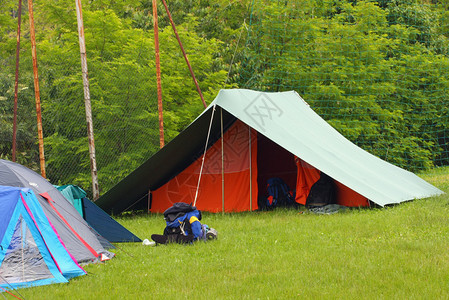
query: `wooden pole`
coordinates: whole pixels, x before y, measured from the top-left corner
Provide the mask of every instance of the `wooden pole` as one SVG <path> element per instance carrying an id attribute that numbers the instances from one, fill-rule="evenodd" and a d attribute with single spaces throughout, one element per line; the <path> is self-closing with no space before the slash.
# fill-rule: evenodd
<path id="1" fill-rule="evenodd" d="M 250 171 L 249 178 L 250 182 L 249 186 L 250 190 L 250 197 L 249 201 L 250 205 L 250 211 L 252 211 L 252 143 L 251 132 L 251 128 L 252 127 L 248 126 L 249 134 L 248 138 L 249 140 L 249 173 Z"/>
<path id="2" fill-rule="evenodd" d="M 150 212 L 151 204 L 150 206 L 151 202 L 151 190 L 148 190 L 148 195 L 147 202 L 148 200 L 147 207 L 147 214 L 151 213 Z"/>
<path id="3" fill-rule="evenodd" d="M 163 116 L 162 93 L 161 81 L 160 60 L 159 48 L 158 29 L 157 3 L 157 0 L 152 0 L 153 12 L 153 18 L 155 45 L 156 72 L 157 82 L 157 90 L 158 104 L 159 122 L 160 144 L 160 148 L 164 147 L 164 135 Z"/>
<path id="4" fill-rule="evenodd" d="M 32 0 L 28 0 L 29 17 L 30 27 L 30 34 L 32 55 L 34 79 L 35 95 L 37 122 L 39 149 L 40 165 L 41 173 L 42 177 L 46 178 L 45 165 L 44 147 L 43 142 L 43 135 L 42 122 L 41 111 L 40 96 L 38 74 L 37 60 L 36 49 L 35 32 L 34 25 L 33 4 Z"/>
<path id="5" fill-rule="evenodd" d="M 220 113 L 221 133 L 221 161 L 222 171 L 221 169 L 222 175 L 222 213 L 226 212 L 225 211 L 225 180 L 224 161 L 224 147 L 223 128 L 223 116 L 222 111 L 223 113 L 223 108 L 220 108 Z"/>
<path id="6" fill-rule="evenodd" d="M 95 147 L 92 116 L 91 107 L 90 94 L 88 74 L 87 61 L 85 42 L 84 35 L 84 30 L 82 12 L 81 0 L 75 0 L 76 4 L 76 8 L 78 29 L 80 50 L 81 63 L 84 93 L 85 110 L 87 126 L 87 130 L 89 146 L 90 161 L 91 169 L 92 185 L 93 201 L 97 200 L 99 197 L 99 187 L 98 182 L 96 160 L 95 151 Z"/>
<path id="7" fill-rule="evenodd" d="M 188 59 L 186 53 L 184 49 L 181 41 L 178 34 L 174 23 L 170 12 L 166 3 L 165 0 L 162 0 L 163 3 L 168 16 L 172 27 L 175 34 L 181 50 L 182 52 L 190 72 L 198 93 L 200 97 L 203 104 L 204 108 L 207 108 L 207 106 L 204 99 L 200 88 Z"/>
<path id="8" fill-rule="evenodd" d="M 22 0 L 19 0 L 18 7 L 18 20 L 17 35 L 16 58 L 15 82 L 14 96 L 13 123 L 13 127 L 12 150 L 12 161 L 15 162 L 16 160 L 16 146 L 17 124 L 17 117 L 18 95 L 18 83 L 19 69 L 20 47 L 21 24 L 22 4 Z"/>

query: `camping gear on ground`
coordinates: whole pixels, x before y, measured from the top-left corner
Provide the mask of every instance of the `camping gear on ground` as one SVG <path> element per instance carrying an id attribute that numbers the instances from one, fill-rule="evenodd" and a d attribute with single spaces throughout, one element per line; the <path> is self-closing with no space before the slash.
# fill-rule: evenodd
<path id="1" fill-rule="evenodd" d="M 78 212 L 94 230 L 111 243 L 116 242 L 141 242 L 141 239 L 124 227 L 105 212 L 89 199 L 86 197 L 87 195 L 85 191 L 76 185 L 65 185 L 56 187 L 64 196 L 75 207 Z"/>
<path id="2" fill-rule="evenodd" d="M 218 235 L 218 233 L 214 228 L 210 228 L 206 225 L 203 225 L 203 232 L 207 233 L 205 235 L 204 241 L 205 240 L 212 240 L 217 239 Z M 207 227 L 204 227 L 205 226 Z"/>
<path id="3" fill-rule="evenodd" d="M 265 194 L 267 178 L 282 177 L 290 187 L 296 186 L 296 198 L 298 203 L 304 204 L 311 186 L 319 179 L 318 172 L 324 172 L 335 181 L 337 204 L 352 207 L 369 206 L 371 202 L 381 206 L 443 194 L 443 192 L 412 173 L 391 164 L 365 151 L 348 140 L 311 109 L 307 103 L 294 91 L 270 93 L 240 89 L 222 90 L 208 108 L 177 136 L 135 170 L 97 200 L 96 204 L 109 213 L 118 213 L 139 206 L 146 207 L 151 204 L 150 212 L 162 212 L 176 202 L 194 203 L 202 211 L 218 212 L 223 211 L 230 212 L 256 210 L 258 197 Z M 300 163 L 294 163 L 296 157 Z"/>
<path id="4" fill-rule="evenodd" d="M 11 289 L 57 283 L 68 282 L 68 279 L 86 274 L 67 250 L 60 239 L 58 234 L 45 214 L 33 190 L 28 188 L 0 186 L 0 287 L 4 289 Z"/>
<path id="5" fill-rule="evenodd" d="M 142 245 L 147 246 L 156 246 L 156 242 L 152 241 L 147 240 L 149 239 L 145 239 L 142 241 Z"/>
<path id="6" fill-rule="evenodd" d="M 321 172 L 320 177 L 312 186 L 306 201 L 306 207 L 310 208 L 323 206 L 331 204 L 336 204 L 336 189 L 335 184 L 332 178 L 325 174 L 326 173 Z"/>
<path id="7" fill-rule="evenodd" d="M 309 210 L 311 212 L 317 214 L 323 214 L 328 215 L 340 212 L 343 212 L 347 210 L 348 209 L 347 207 L 336 204 L 326 204 L 328 205 L 310 207 Z"/>
<path id="8" fill-rule="evenodd" d="M 48 219 L 53 226 L 70 254 L 75 258 L 78 263 L 90 263 L 111 259 L 116 254 L 107 251 L 103 245 L 109 245 L 109 248 L 114 248 L 108 241 L 95 232 L 79 214 L 74 207 L 55 187 L 39 174 L 19 164 L 9 161 L 0 159 L 0 185 L 4 185 L 18 187 L 27 187 L 33 190 Z"/>
<path id="9" fill-rule="evenodd" d="M 194 206 L 181 202 L 177 203 L 174 203 L 172 207 L 168 208 L 164 213 L 164 219 L 166 222 L 166 226 L 163 235 L 154 234 L 150 237 L 158 244 L 176 243 L 182 243 L 180 244 L 190 243 L 197 240 L 209 240 L 217 238 L 217 233 L 215 229 L 209 228 L 209 226 L 200 222 L 202 218 L 201 212 Z"/>

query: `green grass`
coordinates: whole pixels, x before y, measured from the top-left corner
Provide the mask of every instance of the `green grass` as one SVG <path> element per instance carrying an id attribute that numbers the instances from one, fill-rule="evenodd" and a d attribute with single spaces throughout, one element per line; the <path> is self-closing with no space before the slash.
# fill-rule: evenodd
<path id="1" fill-rule="evenodd" d="M 117 245 L 116 257 L 107 263 L 85 266 L 88 275 L 73 279 L 69 283 L 18 290 L 25 299 L 173 299 L 177 298 L 200 299 L 296 299 L 300 298 L 353 299 L 449 299 L 449 194 L 437 197 L 404 203 L 393 207 L 378 209 L 355 209 L 332 215 L 300 214 L 296 211 L 283 210 L 268 212 L 225 214 L 203 214 L 203 222 L 217 229 L 220 237 L 216 241 L 189 246 L 175 245 L 152 247 L 144 246 L 139 243 Z M 164 221 L 162 215 L 138 215 L 119 218 L 119 222 L 143 239 L 154 233 L 163 233 Z M 449 168 L 435 170 L 421 176 L 447 193 L 449 189 Z"/>

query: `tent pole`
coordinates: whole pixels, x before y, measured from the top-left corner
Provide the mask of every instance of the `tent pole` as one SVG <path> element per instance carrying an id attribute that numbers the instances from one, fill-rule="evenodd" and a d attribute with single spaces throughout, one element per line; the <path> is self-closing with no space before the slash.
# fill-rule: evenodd
<path id="1" fill-rule="evenodd" d="M 222 113 L 223 109 L 221 107 L 220 110 L 221 128 L 221 157 L 222 175 L 222 213 L 226 212 L 225 211 L 225 198 L 224 186 L 225 182 L 224 175 L 224 149 L 223 130 L 223 118 Z"/>
<path id="2" fill-rule="evenodd" d="M 84 96 L 85 108 L 86 121 L 87 125 L 88 145 L 90 162 L 92 183 L 92 187 L 93 201 L 96 201 L 99 197 L 99 186 L 98 182 L 97 169 L 95 149 L 95 145 L 93 129 L 93 125 L 91 104 L 89 83 L 87 63 L 87 59 L 85 42 L 83 21 L 81 0 L 76 0 L 77 25 L 78 29 L 80 52 Z"/>
<path id="3" fill-rule="evenodd" d="M 152 0 L 153 12 L 153 18 L 155 46 L 156 73 L 157 85 L 158 108 L 159 118 L 159 122 L 160 144 L 160 148 L 163 148 L 165 143 L 164 140 L 163 114 L 162 97 L 161 77 L 160 62 L 159 44 L 158 31 L 158 27 L 157 4 L 157 0 Z"/>
<path id="4" fill-rule="evenodd" d="M 252 127 L 248 126 L 249 131 L 249 160 L 250 184 L 249 183 L 250 191 L 250 211 L 252 211 L 252 147 L 251 132 L 251 128 Z"/>
<path id="5" fill-rule="evenodd" d="M 147 214 L 149 214 L 150 210 L 151 193 L 151 190 L 148 190 L 148 199 L 147 210 Z"/>
<path id="6" fill-rule="evenodd" d="M 35 30 L 34 25 L 33 4 L 32 0 L 29 0 L 28 3 L 29 14 L 30 30 L 30 35 L 32 55 L 34 80 L 35 95 L 37 122 L 38 135 L 39 149 L 40 165 L 41 173 L 42 177 L 46 178 L 45 165 L 44 147 L 43 142 L 43 133 L 42 124 L 41 109 L 40 96 L 38 74 L 37 58 L 36 51 Z"/>
<path id="7" fill-rule="evenodd" d="M 18 84 L 19 68 L 20 46 L 21 24 L 22 4 L 22 0 L 19 0 L 18 9 L 18 20 L 17 35 L 16 58 L 15 82 L 14 97 L 14 104 L 13 123 L 13 127 L 12 150 L 12 161 L 15 162 L 16 160 L 16 146 L 17 124 L 17 117 L 18 95 Z"/>

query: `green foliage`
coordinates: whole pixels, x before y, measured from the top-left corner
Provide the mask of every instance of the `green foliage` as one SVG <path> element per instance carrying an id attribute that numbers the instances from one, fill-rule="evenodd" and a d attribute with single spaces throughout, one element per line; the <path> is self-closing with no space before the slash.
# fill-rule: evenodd
<path id="1" fill-rule="evenodd" d="M 98 2 L 83 3 L 83 13 L 97 162 L 100 188 L 105 192 L 159 149 L 159 137 L 154 50 L 153 26 L 138 26 L 136 13 L 150 17 L 148 3 L 144 1 L 136 6 L 136 1 L 102 1 Z M 75 4 L 65 0 L 55 1 L 40 1 L 34 8 L 38 55 L 40 88 L 42 108 L 47 174 L 51 182 L 57 184 L 74 183 L 89 191 L 91 187 L 89 153 L 87 145 L 83 87 L 81 72 Z M 164 19 L 159 29 L 165 133 L 166 143 L 174 137 L 202 111 L 203 107 L 167 18 Z M 195 31 L 201 27 L 197 18 L 187 11 L 179 19 L 177 29 L 206 101 L 211 102 L 226 79 L 228 66 L 223 55 L 224 42 L 212 37 L 206 38 Z M 12 113 L 14 74 L 15 35 L 13 3 L 8 2 L 8 6 L 2 8 L 2 20 L 9 22 L 1 29 L 2 63 L 8 67 L 7 72 L 0 71 L 0 110 L 4 113 L 1 119 L 2 157 L 10 158 L 12 129 Z M 21 89 L 19 95 L 28 101 L 26 108 L 19 102 L 19 141 L 25 144 L 19 148 L 30 148 L 30 144 L 36 144 L 34 102 L 31 59 L 24 50 L 20 57 L 25 57 L 20 73 Z M 28 27 L 24 21 L 21 35 L 26 37 L 21 48 L 29 50 Z M 189 3 L 179 2 L 179 9 L 196 7 L 193 1 Z M 33 151 L 33 156 L 30 161 L 36 160 L 37 153 Z M 26 9 L 22 19 L 27 22 Z M 25 155 L 22 149 L 19 155 Z"/>
<path id="2" fill-rule="evenodd" d="M 262 1 L 254 4 L 253 21 L 241 78 L 240 85 L 251 88 L 275 91 L 295 89 L 322 116 L 326 119 L 344 135 L 363 148 L 402 167 L 412 170 L 425 169 L 435 165 L 443 165 L 448 161 L 440 156 L 448 146 L 442 138 L 447 136 L 447 110 L 444 105 L 446 97 L 447 81 L 444 74 L 448 71 L 447 49 L 449 42 L 440 29 L 440 22 L 446 22 L 445 13 L 434 6 L 402 1 L 392 1 L 381 6 L 374 1 L 347 2 L 343 1 L 292 1 L 284 2 Z M 438 127 L 438 132 L 430 128 Z"/>

